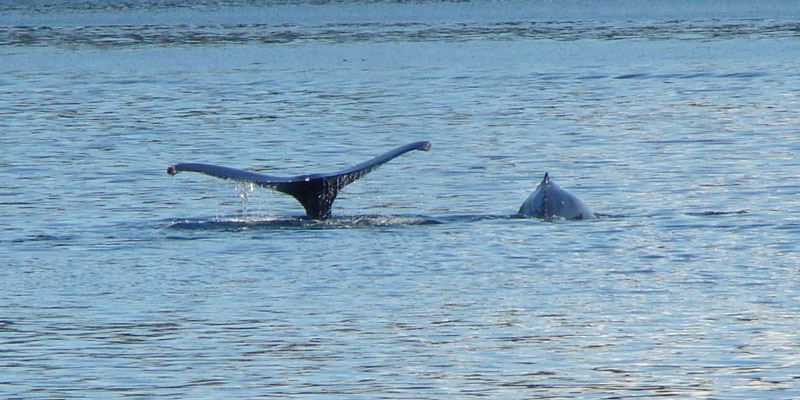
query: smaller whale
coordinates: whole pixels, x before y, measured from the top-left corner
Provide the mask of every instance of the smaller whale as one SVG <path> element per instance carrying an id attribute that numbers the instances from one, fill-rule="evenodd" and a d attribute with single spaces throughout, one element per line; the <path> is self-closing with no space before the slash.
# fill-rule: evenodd
<path id="1" fill-rule="evenodd" d="M 577 197 L 566 191 L 550 180 L 548 173 L 545 173 L 544 177 L 536 189 L 521 206 L 518 213 L 519 216 L 538 218 L 551 221 L 560 219 L 571 220 L 594 219 L 596 218 L 590 209 Z"/>

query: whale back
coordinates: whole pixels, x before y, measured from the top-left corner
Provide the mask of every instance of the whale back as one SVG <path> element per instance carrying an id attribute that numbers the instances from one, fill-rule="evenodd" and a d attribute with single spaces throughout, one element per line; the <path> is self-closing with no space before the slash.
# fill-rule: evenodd
<path id="1" fill-rule="evenodd" d="M 550 180 L 548 172 L 545 176 L 534 192 L 526 200 L 520 208 L 519 215 L 526 217 L 540 218 L 546 220 L 551 220 L 564 219 L 568 220 L 587 219 L 593 219 L 596 217 L 589 208 L 578 198 L 560 187 Z"/>

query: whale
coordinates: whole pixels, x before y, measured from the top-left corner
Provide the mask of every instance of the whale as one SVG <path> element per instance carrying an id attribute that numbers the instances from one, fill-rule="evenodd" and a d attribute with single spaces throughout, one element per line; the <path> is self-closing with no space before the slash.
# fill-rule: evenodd
<path id="1" fill-rule="evenodd" d="M 249 171 L 211 164 L 199 163 L 181 163 L 169 166 L 166 171 L 170 175 L 175 175 L 181 172 L 195 172 L 218 178 L 253 184 L 293 196 L 305 208 L 307 220 L 324 220 L 332 218 L 332 206 L 340 190 L 386 163 L 399 156 L 414 150 L 428 151 L 431 147 L 430 141 L 418 141 L 401 146 L 371 159 L 334 173 L 320 173 L 300 175 L 292 177 L 278 177 Z M 525 201 L 513 217 L 536 218 L 548 221 L 563 220 L 578 220 L 595 219 L 596 215 L 577 197 L 563 189 L 550 179 L 547 171 L 536 189 Z"/>
<path id="2" fill-rule="evenodd" d="M 371 159 L 334 173 L 322 173 L 308 174 L 291 177 L 279 177 L 228 167 L 202 163 L 181 163 L 169 166 L 166 171 L 170 175 L 174 175 L 180 172 L 192 172 L 204 174 L 218 178 L 253 184 L 263 187 L 267 187 L 292 196 L 304 207 L 308 219 L 324 220 L 331 218 L 333 203 L 341 189 L 395 158 L 408 152 L 416 150 L 427 151 L 432 147 L 430 141 L 418 141 L 401 146 Z"/>
<path id="3" fill-rule="evenodd" d="M 546 172 L 542 180 L 539 184 L 536 189 L 524 202 L 518 212 L 518 216 L 529 218 L 536 218 L 551 221 L 563 219 L 566 220 L 581 220 L 596 219 L 595 214 L 577 197 L 563 189 L 550 179 L 549 174 Z"/>

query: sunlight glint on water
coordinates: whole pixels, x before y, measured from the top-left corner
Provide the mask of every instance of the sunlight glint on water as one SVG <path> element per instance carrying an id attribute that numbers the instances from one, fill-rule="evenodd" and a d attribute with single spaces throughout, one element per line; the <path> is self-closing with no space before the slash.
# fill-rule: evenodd
<path id="1" fill-rule="evenodd" d="M 709 2 L 590 3 L 472 2 L 378 3 L 187 2 L 131 3 L 57 1 L 0 5 L 0 257 L 0 396 L 9 398 L 162 397 L 202 398 L 307 397 L 362 398 L 606 398 L 611 397 L 798 398 L 798 267 L 800 140 L 797 9 L 792 2 L 717 5 Z M 330 221 L 308 221 L 300 203 L 281 193 L 190 173 L 169 177 L 164 168 L 179 162 L 205 162 L 280 176 L 340 171 L 403 144 L 430 139 L 431 151 L 405 154 L 343 189 L 336 199 Z M 545 222 L 513 217 L 545 172 L 601 216 L 598 220 Z"/>

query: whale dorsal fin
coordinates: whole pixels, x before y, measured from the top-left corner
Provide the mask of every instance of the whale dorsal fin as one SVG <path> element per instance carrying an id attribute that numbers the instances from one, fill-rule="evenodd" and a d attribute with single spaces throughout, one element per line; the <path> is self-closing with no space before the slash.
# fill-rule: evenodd
<path id="1" fill-rule="evenodd" d="M 544 177 L 535 190 L 526 200 L 519 209 L 518 214 L 522 216 L 529 217 L 540 218 L 545 220 L 566 219 L 593 219 L 596 217 L 589 208 L 577 197 L 563 189 L 549 178 L 549 173 L 545 173 Z"/>
<path id="2" fill-rule="evenodd" d="M 334 173 L 326 174 L 309 174 L 286 178 L 268 175 L 216 165 L 199 163 L 181 163 L 168 167 L 167 173 L 173 175 L 183 171 L 200 173 L 223 179 L 251 183 L 276 190 L 293 196 L 305 208 L 307 217 L 311 219 L 325 219 L 330 218 L 332 205 L 339 191 L 344 187 L 376 169 L 387 162 L 407 152 L 414 150 L 428 151 L 432 144 L 427 141 L 420 141 L 401 146 L 367 161 Z"/>

